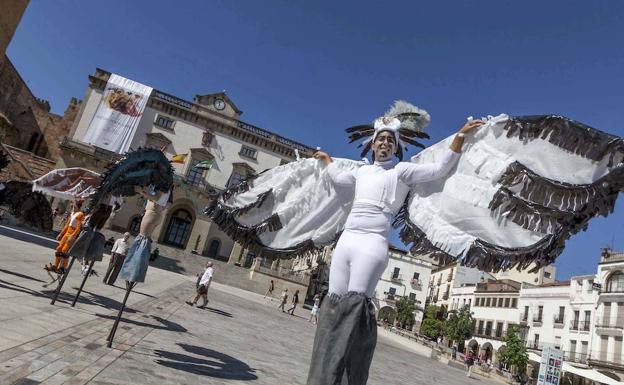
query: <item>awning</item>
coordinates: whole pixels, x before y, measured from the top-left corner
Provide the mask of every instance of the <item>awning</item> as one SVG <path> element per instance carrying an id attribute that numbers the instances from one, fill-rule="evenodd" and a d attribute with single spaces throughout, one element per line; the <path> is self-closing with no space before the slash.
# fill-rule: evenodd
<path id="1" fill-rule="evenodd" d="M 39 178 L 33 181 L 33 191 L 37 191 L 55 197 L 68 200 L 83 199 L 87 198 L 96 191 L 101 181 L 100 174 L 83 168 L 66 168 L 64 169 L 57 169 L 53 170 Z"/>
<path id="2" fill-rule="evenodd" d="M 569 364 L 564 361 L 562 367 L 563 372 L 571 373 L 605 385 L 621 385 L 624 383 L 611 378 L 593 369 L 586 369 L 573 366 Z M 535 362 L 540 363 L 542 357 L 530 351 L 528 354 L 530 360 Z"/>

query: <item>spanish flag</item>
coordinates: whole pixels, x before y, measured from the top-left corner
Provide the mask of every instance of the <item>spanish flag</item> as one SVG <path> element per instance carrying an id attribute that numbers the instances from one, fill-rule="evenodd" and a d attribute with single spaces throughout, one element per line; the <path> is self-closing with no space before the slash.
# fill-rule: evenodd
<path id="1" fill-rule="evenodd" d="M 173 156 L 171 160 L 171 163 L 177 163 L 184 164 L 185 162 L 185 160 L 188 154 L 177 154 Z"/>

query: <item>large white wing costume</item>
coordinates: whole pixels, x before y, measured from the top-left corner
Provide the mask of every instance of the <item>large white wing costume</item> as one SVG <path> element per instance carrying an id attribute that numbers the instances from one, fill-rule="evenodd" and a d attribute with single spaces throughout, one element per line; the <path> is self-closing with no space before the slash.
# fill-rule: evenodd
<path id="1" fill-rule="evenodd" d="M 447 176 L 434 181 L 412 186 L 404 207 L 395 220 L 395 226 L 402 226 L 401 237 L 406 244 L 411 244 L 412 252 L 433 252 L 435 256 L 446 261 L 459 259 L 464 264 L 491 271 L 517 267 L 523 269 L 534 263 L 536 267 L 551 263 L 562 251 L 566 240 L 575 233 L 586 228 L 590 218 L 612 212 L 618 194 L 624 187 L 624 143 L 622 139 L 561 116 L 509 117 L 503 114 L 489 119 L 472 137 L 467 137 L 459 163 Z M 306 159 L 270 169 L 222 194 L 205 212 L 229 235 L 245 247 L 273 256 L 286 258 L 310 252 L 334 242 L 342 230 L 353 200 L 354 190 L 333 185 L 324 168 L 315 159 Z M 452 136 L 413 156 L 411 162 L 432 163 L 448 149 Z M 335 158 L 339 167 L 356 168 L 364 163 Z"/>

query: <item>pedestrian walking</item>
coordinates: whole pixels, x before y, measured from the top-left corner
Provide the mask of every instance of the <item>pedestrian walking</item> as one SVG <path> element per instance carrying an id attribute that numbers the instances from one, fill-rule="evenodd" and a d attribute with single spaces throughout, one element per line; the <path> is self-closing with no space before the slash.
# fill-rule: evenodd
<path id="1" fill-rule="evenodd" d="M 287 302 L 288 298 L 288 290 L 286 287 L 282 292 L 280 296 L 280 304 L 278 308 L 282 310 L 282 312 L 286 312 L 284 308 Z"/>
<path id="2" fill-rule="evenodd" d="M 288 312 L 290 315 L 294 315 L 294 311 L 297 305 L 298 305 L 299 297 L 299 290 L 296 290 L 294 294 L 293 294 L 291 306 L 288 310 Z"/>
<path id="3" fill-rule="evenodd" d="M 152 262 L 154 262 L 159 256 L 159 249 L 157 248 L 155 248 L 150 255 L 149 261 Z"/>
<path id="4" fill-rule="evenodd" d="M 111 250 L 111 258 L 105 275 L 103 279 L 103 282 L 109 285 L 114 285 L 115 282 L 120 271 L 128 251 L 129 247 L 129 239 L 130 233 L 126 232 L 123 236 L 115 241 Z"/>
<path id="5" fill-rule="evenodd" d="M 314 303 L 311 311 L 309 321 L 307 322 L 312 322 L 316 325 L 318 322 L 318 315 L 320 304 L 320 295 L 318 292 L 313 298 Z"/>
<path id="6" fill-rule="evenodd" d="M 475 359 L 475 354 L 470 350 L 469 350 L 465 358 L 465 363 L 467 367 L 467 372 L 466 376 L 470 378 L 471 378 L 472 367 L 473 367 Z"/>
<path id="7" fill-rule="evenodd" d="M 266 292 L 263 298 L 266 298 L 268 295 L 271 299 L 272 300 L 274 288 L 274 281 L 272 280 L 270 280 L 270 282 Z"/>
<path id="8" fill-rule="evenodd" d="M 186 301 L 187 304 L 192 306 L 196 304 L 200 297 L 203 299 L 203 304 L 197 307 L 202 308 L 206 306 L 209 301 L 207 297 L 209 287 L 213 277 L 214 271 L 212 262 L 208 262 L 206 265 L 206 268 L 203 274 L 199 280 L 197 288 L 197 293 L 192 301 Z"/>

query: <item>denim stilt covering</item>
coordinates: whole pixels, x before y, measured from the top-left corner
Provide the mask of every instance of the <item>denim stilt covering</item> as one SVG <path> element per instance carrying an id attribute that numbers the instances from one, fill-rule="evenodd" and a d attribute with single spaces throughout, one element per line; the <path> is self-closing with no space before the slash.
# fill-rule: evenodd
<path id="1" fill-rule="evenodd" d="M 80 233 L 76 241 L 68 251 L 68 255 L 79 258 L 84 258 L 85 261 L 102 261 L 103 259 L 105 239 L 104 235 L 98 231 L 93 229 L 90 227 L 85 227 Z"/>
<path id="2" fill-rule="evenodd" d="M 377 340 L 377 327 L 374 307 L 371 302 L 363 293 L 349 292 L 342 296 L 331 293 L 324 299 L 319 316 L 319 321 L 315 337 L 307 385 L 366 385 L 368 374 Z"/>
<path id="3" fill-rule="evenodd" d="M 130 247 L 121 269 L 120 276 L 124 279 L 131 282 L 144 282 L 149 263 L 149 259 L 151 251 L 151 239 L 142 235 L 138 235 Z"/>

